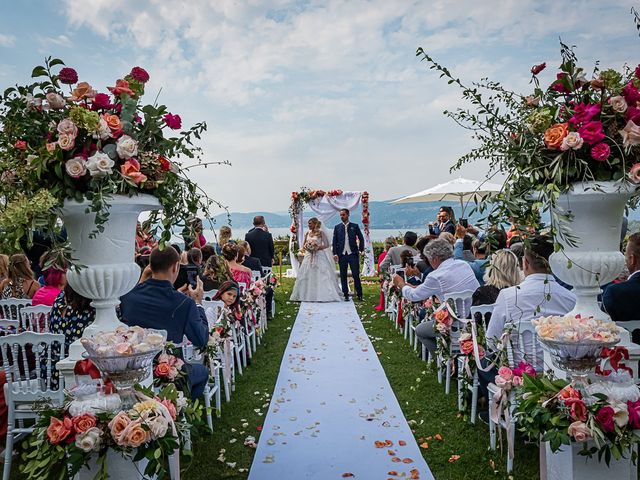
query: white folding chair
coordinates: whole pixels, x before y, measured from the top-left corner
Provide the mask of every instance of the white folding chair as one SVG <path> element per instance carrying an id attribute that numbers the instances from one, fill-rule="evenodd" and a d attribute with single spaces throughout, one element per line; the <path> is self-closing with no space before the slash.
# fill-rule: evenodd
<path id="1" fill-rule="evenodd" d="M 261 271 L 253 271 L 252 269 L 252 282 L 254 283 L 260 280 L 261 280 L 262 276 L 263 275 Z"/>
<path id="2" fill-rule="evenodd" d="M 234 347 L 234 354 L 237 368 L 240 375 L 243 375 L 243 365 L 246 369 L 247 363 L 245 338 L 241 326 L 236 326 L 237 322 L 233 322 L 231 330 L 232 334 L 232 339 Z"/>
<path id="3" fill-rule="evenodd" d="M 206 314 L 209 321 L 210 327 L 215 323 L 216 323 L 220 315 L 223 308 L 224 308 L 224 304 L 222 301 L 202 300 L 202 306 Z"/>
<path id="4" fill-rule="evenodd" d="M 22 328 L 27 331 L 31 331 L 37 333 L 46 333 L 50 331 L 50 323 L 51 307 L 46 305 L 38 305 L 36 306 L 27 306 L 20 309 L 20 320 Z"/>
<path id="5" fill-rule="evenodd" d="M 474 290 L 465 290 L 467 291 L 447 293 L 444 294 L 444 302 L 451 304 L 454 312 L 458 320 L 454 320 L 450 332 L 450 361 L 448 361 L 446 366 L 445 391 L 446 395 L 450 393 L 450 388 L 452 372 L 452 362 L 456 356 L 460 354 L 459 343 L 460 330 L 465 322 L 460 321 L 468 318 L 472 301 Z M 437 362 L 437 371 L 441 372 L 442 358 L 438 355 Z M 441 373 L 439 373 L 439 377 L 438 381 L 441 382 Z"/>
<path id="6" fill-rule="evenodd" d="M 509 365 L 513 370 L 517 365 L 515 359 L 515 351 L 519 351 L 525 360 L 535 367 L 539 364 L 538 358 L 541 353 L 537 347 L 535 328 L 530 320 L 521 320 L 504 326 L 511 329 L 511 338 L 507 345 L 507 356 Z M 496 446 L 496 428 L 502 428 L 508 431 L 508 443 L 513 445 L 515 441 L 515 424 L 514 413 L 517 406 L 517 399 L 512 395 L 510 399 L 510 417 L 512 425 L 508 425 L 501 418 L 500 425 L 495 424 L 489 414 L 490 446 L 491 450 L 495 450 Z M 488 403 L 490 409 L 492 399 L 496 395 L 500 394 L 500 388 L 493 383 L 489 383 L 488 388 L 490 400 Z M 513 463 L 514 459 L 508 451 L 507 460 L 507 473 L 511 473 L 513 469 Z M 531 351 L 525 351 L 525 347 L 528 343 L 532 346 Z"/>
<path id="7" fill-rule="evenodd" d="M 57 389 L 52 389 L 52 373 L 54 369 L 56 360 L 52 350 L 55 344 L 59 352 L 63 352 L 65 336 L 60 334 L 24 332 L 19 334 L 0 337 L 0 357 L 6 377 L 6 383 L 4 387 L 5 400 L 8 408 L 8 426 L 5 449 L 3 480 L 9 480 L 10 475 L 14 441 L 18 438 L 33 432 L 33 427 L 24 427 L 24 420 L 37 420 L 38 412 L 34 409 L 35 403 L 46 399 L 55 405 L 61 405 L 64 401 L 64 388 L 62 375 L 59 377 Z M 31 350 L 35 358 L 35 368 L 30 372 L 28 362 L 27 345 L 31 346 Z"/>
<path id="8" fill-rule="evenodd" d="M 9 299 L 0 300 L 0 317 L 3 319 L 16 320 L 20 320 L 20 312 L 22 308 L 32 305 L 32 299 L 21 299 L 11 298 Z"/>
<path id="9" fill-rule="evenodd" d="M 244 282 L 238 282 L 239 287 L 240 291 L 240 294 L 242 294 L 247 287 L 247 284 Z"/>
<path id="10" fill-rule="evenodd" d="M 263 266 L 262 269 L 262 277 L 265 278 L 270 276 L 271 274 L 272 276 L 273 269 L 274 268 L 270 267 Z"/>
<path id="11" fill-rule="evenodd" d="M 213 301 L 213 299 L 217 293 L 219 291 L 216 289 L 211 289 L 213 290 L 205 291 L 203 294 L 203 301 Z"/>
<path id="12" fill-rule="evenodd" d="M 486 327 L 494 308 L 494 304 L 489 305 L 473 306 L 470 308 L 471 316 L 471 322 L 475 323 L 475 328 L 472 327 L 472 337 L 474 349 L 474 355 L 476 364 L 480 361 L 479 352 L 479 345 L 475 334 L 478 324 L 486 331 Z M 470 423 L 475 424 L 477 413 L 477 406 L 479 381 L 477 369 L 473 373 L 472 382 L 467 386 L 471 393 L 471 410 Z M 462 387 L 463 385 L 461 373 L 464 367 L 465 360 L 461 355 L 458 359 L 458 409 L 462 411 L 464 391 Z M 486 345 L 482 345 L 483 348 L 486 352 Z"/>
<path id="13" fill-rule="evenodd" d="M 210 430 L 213 431 L 213 423 L 211 405 L 211 400 L 215 398 L 216 416 L 221 417 L 221 381 L 220 383 L 221 368 L 219 360 L 215 359 L 209 359 L 209 377 L 203 393 L 204 401 L 206 409 L 207 423 Z M 193 364 L 205 364 L 206 360 L 205 355 L 195 352 L 192 345 L 189 341 L 184 341 L 182 347 L 183 357 L 185 362 Z"/>

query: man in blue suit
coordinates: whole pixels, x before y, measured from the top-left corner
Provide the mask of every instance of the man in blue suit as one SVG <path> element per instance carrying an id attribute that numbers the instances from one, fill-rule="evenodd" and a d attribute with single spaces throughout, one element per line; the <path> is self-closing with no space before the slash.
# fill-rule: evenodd
<path id="1" fill-rule="evenodd" d="M 640 298 L 640 232 L 630 235 L 625 252 L 625 258 L 627 267 L 630 274 L 626 282 L 609 285 L 605 290 L 602 297 L 603 308 L 611 317 L 614 322 L 621 322 L 633 320 L 640 320 L 640 314 L 638 307 L 637 299 Z M 635 331 L 633 337 L 634 342 L 638 342 L 640 337 Z"/>
<path id="2" fill-rule="evenodd" d="M 156 247 L 151 251 L 149 262 L 153 277 L 139 284 L 130 292 L 121 298 L 121 318 L 124 323 L 131 326 L 135 325 L 145 328 L 167 330 L 167 340 L 177 345 L 182 343 L 185 336 L 196 347 L 205 347 L 208 341 L 208 323 L 204 310 L 201 305 L 203 294 L 202 281 L 197 277 L 197 286 L 194 290 L 189 284 L 184 285 L 178 292 L 172 287 L 178 275 L 180 264 L 180 257 L 173 247 L 167 246 L 163 251 Z M 207 367 L 201 364 L 186 364 L 192 400 L 203 394 L 209 374 Z"/>
<path id="3" fill-rule="evenodd" d="M 349 215 L 350 213 L 348 209 L 340 209 L 340 216 L 342 223 L 335 226 L 333 234 L 333 249 L 334 257 L 338 261 L 340 272 L 342 290 L 346 301 L 349 301 L 348 278 L 348 268 L 351 268 L 356 293 L 358 300 L 362 300 L 362 288 L 359 273 L 359 259 L 360 253 L 364 252 L 364 238 L 358 225 L 349 221 Z"/>

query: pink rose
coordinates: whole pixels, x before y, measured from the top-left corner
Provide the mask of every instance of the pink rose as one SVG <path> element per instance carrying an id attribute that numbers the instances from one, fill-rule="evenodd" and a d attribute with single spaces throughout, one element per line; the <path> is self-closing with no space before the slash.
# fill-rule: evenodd
<path id="1" fill-rule="evenodd" d="M 130 73 L 131 78 L 141 83 L 145 83 L 149 81 L 150 77 L 147 71 L 140 67 L 136 66 L 137 67 L 133 67 Z"/>
<path id="2" fill-rule="evenodd" d="M 595 104 L 579 103 L 574 105 L 574 115 L 568 121 L 576 127 L 592 120 L 596 116 L 600 113 L 600 104 Z"/>
<path id="3" fill-rule="evenodd" d="M 586 144 L 593 145 L 601 141 L 605 138 L 601 121 L 588 121 L 581 126 L 578 130 L 578 132 Z"/>
<path id="4" fill-rule="evenodd" d="M 592 438 L 592 432 L 584 422 L 580 421 L 574 421 L 568 428 L 568 434 L 574 438 L 578 442 L 586 442 Z"/>
<path id="5" fill-rule="evenodd" d="M 508 380 L 511 380 L 513 376 L 513 372 L 509 367 L 503 366 L 498 371 L 498 375 Z"/>
<path id="6" fill-rule="evenodd" d="M 17 140 L 15 143 L 14 147 L 19 150 L 23 150 L 23 151 L 27 149 L 27 142 L 23 140 Z"/>
<path id="7" fill-rule="evenodd" d="M 608 144 L 602 142 L 593 146 L 591 150 L 591 156 L 594 160 L 599 161 L 605 161 L 609 158 L 610 154 L 610 148 Z"/>
<path id="8" fill-rule="evenodd" d="M 631 120 L 636 124 L 640 123 L 640 108 L 634 107 L 630 107 L 626 110 L 625 117 L 626 121 Z"/>
<path id="9" fill-rule="evenodd" d="M 516 386 L 520 386 L 523 384 L 523 380 L 521 376 L 514 376 L 512 380 L 513 385 Z"/>
<path id="10" fill-rule="evenodd" d="M 50 107 L 54 109 L 59 109 L 64 108 L 65 104 L 65 102 L 64 98 L 60 95 L 54 92 L 47 92 L 46 97 L 47 101 Z"/>
<path id="11" fill-rule="evenodd" d="M 570 91 L 569 90 L 565 84 L 563 83 L 563 79 L 568 76 L 567 73 L 562 72 L 557 74 L 557 80 L 551 85 L 551 89 L 560 93 L 567 93 Z"/>
<path id="12" fill-rule="evenodd" d="M 513 369 L 513 374 L 521 377 L 525 374 L 534 377 L 536 374 L 535 368 L 530 364 L 524 361 L 520 361 L 516 368 Z"/>
<path id="13" fill-rule="evenodd" d="M 170 367 L 169 373 L 168 375 L 168 379 L 172 381 L 177 377 L 178 373 L 178 371 L 175 367 L 171 366 Z"/>
<path id="14" fill-rule="evenodd" d="M 623 145 L 626 147 L 634 146 L 640 144 L 640 127 L 633 122 L 634 121 L 629 120 L 623 130 L 620 130 L 619 132 L 623 139 Z"/>
<path id="15" fill-rule="evenodd" d="M 635 86 L 631 80 L 623 89 L 622 93 L 628 105 L 633 106 L 637 105 L 640 100 L 640 91 Z"/>
<path id="16" fill-rule="evenodd" d="M 633 183 L 640 184 L 640 163 L 637 163 L 633 165 L 632 166 L 629 173 L 629 177 L 630 179 Z"/>
<path id="17" fill-rule="evenodd" d="M 57 127 L 57 130 L 60 135 L 68 135 L 74 138 L 77 137 L 78 129 L 74 122 L 67 118 L 61 120 Z"/>
<path id="18" fill-rule="evenodd" d="M 640 429 L 640 401 L 633 402 L 629 401 L 627 404 L 629 419 L 629 425 L 634 429 Z"/>
<path id="19" fill-rule="evenodd" d="M 627 110 L 628 106 L 624 97 L 620 96 L 614 96 L 609 98 L 607 102 L 612 108 L 615 112 L 619 113 L 623 113 Z"/>
<path id="20" fill-rule="evenodd" d="M 638 65 L 635 70 L 635 74 L 636 78 L 639 78 L 640 80 L 640 65 Z"/>
<path id="21" fill-rule="evenodd" d="M 149 432 L 145 431 L 142 426 L 142 420 L 138 419 L 128 424 L 124 430 L 121 435 L 121 440 L 123 445 L 134 448 L 138 448 L 149 439 Z"/>
<path id="22" fill-rule="evenodd" d="M 46 150 L 50 153 L 54 153 L 56 148 L 57 143 L 55 142 L 50 142 L 46 144 Z"/>
<path id="23" fill-rule="evenodd" d="M 121 411 L 109 422 L 108 427 L 110 431 L 111 435 L 117 444 L 121 446 L 124 444 L 123 439 L 123 433 L 127 427 L 132 421 L 125 411 Z"/>
<path id="24" fill-rule="evenodd" d="M 170 113 L 166 113 L 168 114 L 164 115 L 163 119 L 166 125 L 170 128 L 176 130 L 181 128 L 181 118 L 179 115 L 175 115 Z"/>
<path id="25" fill-rule="evenodd" d="M 167 399 L 163 399 L 163 400 L 159 402 L 166 407 L 170 414 L 172 419 L 175 421 L 177 414 L 175 406 L 171 401 Z"/>
<path id="26" fill-rule="evenodd" d="M 615 428 L 615 424 L 614 420 L 615 412 L 613 408 L 609 406 L 605 406 L 600 409 L 596 414 L 595 419 L 597 423 L 601 426 L 604 431 L 609 433 L 614 432 Z"/>
<path id="27" fill-rule="evenodd" d="M 57 144 L 59 145 L 62 150 L 68 151 L 74 148 L 75 144 L 75 137 L 71 135 L 61 134 L 58 138 Z"/>
<path id="28" fill-rule="evenodd" d="M 499 387 L 503 389 L 507 389 L 511 388 L 512 384 L 511 380 L 505 378 L 505 377 L 499 375 L 495 377 L 494 383 Z"/>

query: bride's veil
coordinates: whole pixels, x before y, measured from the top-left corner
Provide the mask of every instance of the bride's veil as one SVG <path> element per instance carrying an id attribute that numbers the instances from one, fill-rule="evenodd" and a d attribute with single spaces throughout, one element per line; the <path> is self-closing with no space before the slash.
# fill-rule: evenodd
<path id="1" fill-rule="evenodd" d="M 323 238 L 323 242 L 327 242 L 328 247 L 321 252 L 328 256 L 330 263 L 335 265 L 335 262 L 332 250 L 332 243 L 333 235 L 331 231 L 326 227 L 324 222 L 321 222 L 321 231 Z"/>

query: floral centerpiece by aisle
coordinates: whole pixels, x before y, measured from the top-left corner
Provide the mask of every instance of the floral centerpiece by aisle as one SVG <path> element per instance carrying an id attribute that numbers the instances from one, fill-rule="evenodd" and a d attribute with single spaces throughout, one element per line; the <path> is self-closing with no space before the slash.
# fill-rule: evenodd
<path id="1" fill-rule="evenodd" d="M 136 67 L 102 91 L 80 79 L 77 72 L 58 59 L 47 58 L 44 65 L 35 67 L 31 75 L 38 80 L 34 83 L 7 88 L 0 100 L 0 169 L 1 173 L 0 194 L 4 200 L 0 209 L 0 235 L 6 249 L 19 249 L 21 239 L 30 237 L 36 228 L 52 233 L 57 231 L 58 210 L 66 199 L 87 200 L 91 202 L 90 210 L 96 213 L 96 233 L 100 232 L 109 215 L 110 200 L 116 193 L 130 196 L 148 192 L 159 199 L 163 212 L 153 214 L 150 224 L 163 224 L 162 242 L 170 240 L 172 227 L 183 224 L 199 211 L 207 211 L 210 201 L 185 174 L 186 169 L 180 166 L 179 156 L 200 160 L 201 150 L 193 144 L 207 128 L 204 122 L 183 130 L 181 116 L 158 104 L 142 104 L 141 99 L 150 76 L 143 68 Z M 60 245 L 61 239 L 54 235 L 53 242 Z"/>

